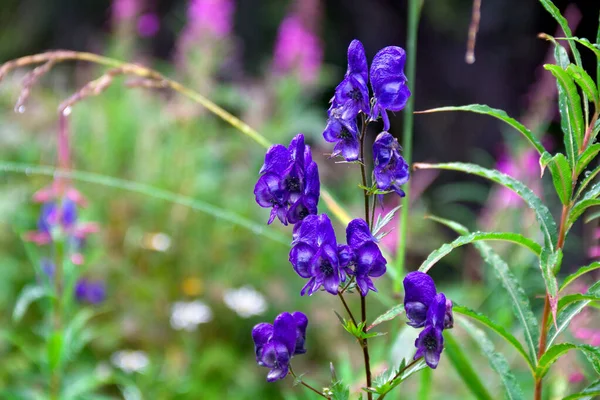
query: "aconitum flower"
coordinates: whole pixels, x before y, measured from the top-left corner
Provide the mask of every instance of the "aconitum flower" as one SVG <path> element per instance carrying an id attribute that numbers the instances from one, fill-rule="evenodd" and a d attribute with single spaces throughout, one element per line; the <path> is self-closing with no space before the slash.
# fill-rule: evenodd
<path id="1" fill-rule="evenodd" d="M 374 174 L 378 189 L 385 191 L 392 190 L 403 198 L 405 194 L 400 185 L 406 184 L 410 177 L 408 164 L 400 154 L 401 148 L 397 140 L 389 133 L 384 131 L 379 134 L 373 144 Z"/>
<path id="2" fill-rule="evenodd" d="M 395 46 L 390 46 L 382 49 L 376 54 L 372 62 L 370 70 L 370 78 L 374 96 L 374 101 L 371 116 L 374 121 L 381 115 L 384 123 L 384 130 L 388 130 L 390 126 L 389 118 L 386 110 L 392 111 L 396 112 L 402 110 L 405 106 L 411 94 L 407 86 L 407 80 L 404 74 L 404 68 L 406 57 L 405 52 L 402 48 Z"/>
<path id="3" fill-rule="evenodd" d="M 102 303 L 106 297 L 106 291 L 104 283 L 100 281 L 91 281 L 87 279 L 83 278 L 76 283 L 75 290 L 75 296 L 78 301 L 95 305 Z"/>
<path id="4" fill-rule="evenodd" d="M 338 250 L 335 234 L 330 220 L 326 214 L 312 215 L 305 218 L 295 233 L 289 257 L 290 261 L 298 275 L 309 280 L 301 291 L 301 295 L 307 294 L 311 295 L 322 286 L 326 291 L 337 296 L 339 283 L 342 282 L 345 275 L 340 269 Z"/>
<path id="5" fill-rule="evenodd" d="M 403 282 L 405 291 L 404 306 L 409 325 L 416 328 L 422 327 L 425 325 L 429 309 L 437 294 L 436 286 L 432 278 L 428 274 L 418 271 L 408 273 Z M 448 329 L 453 327 L 452 301 L 447 298 L 445 306 L 444 328 Z"/>
<path id="6" fill-rule="evenodd" d="M 308 320 L 305 314 L 298 312 L 291 313 L 285 312 L 278 315 L 275 319 L 273 324 L 265 323 L 257 324 L 252 331 L 252 336 L 255 346 L 255 352 L 257 364 L 271 369 L 267 376 L 267 381 L 271 382 L 285 378 L 289 371 L 289 363 L 293 355 L 302 354 L 306 351 L 304 347 Z"/>
<path id="7" fill-rule="evenodd" d="M 357 286 L 363 297 L 367 295 L 369 290 L 377 291 L 371 278 L 380 277 L 386 272 L 386 260 L 381 253 L 376 240 L 372 235 L 366 222 L 362 219 L 355 219 L 349 223 L 346 231 L 348 244 L 353 251 L 355 260 L 354 259 L 355 267 L 354 274 Z"/>
<path id="8" fill-rule="evenodd" d="M 270 147 L 265 156 L 265 161 L 260 171 L 260 177 L 255 187 L 254 192 L 257 203 L 264 208 L 273 208 L 268 222 L 270 224 L 276 216 L 285 225 L 289 223 L 295 224 L 309 215 L 317 213 L 320 189 L 320 184 L 317 165 L 312 159 L 310 146 L 304 144 L 304 134 L 298 134 L 291 142 L 288 148 L 279 144 Z"/>
<path id="9" fill-rule="evenodd" d="M 341 110 L 335 109 L 330 111 L 330 116 L 327 125 L 323 134 L 324 139 L 328 142 L 336 144 L 331 155 L 332 157 L 341 156 L 347 161 L 356 161 L 359 157 L 359 151 L 360 145 L 358 135 L 358 129 L 356 119 L 346 120 L 342 119 L 341 114 Z"/>
<path id="10" fill-rule="evenodd" d="M 345 120 L 350 120 L 355 119 L 359 112 L 369 113 L 369 92 L 367 84 L 368 78 L 368 66 L 364 48 L 361 42 L 357 40 L 353 40 L 349 46 L 348 51 L 348 62 L 347 71 L 344 78 L 340 84 L 336 87 L 333 104 L 333 108 L 341 108 L 341 117 Z"/>
<path id="11" fill-rule="evenodd" d="M 423 356 L 425 361 L 430 368 L 435 369 L 438 365 L 441 353 L 443 350 L 444 341 L 442 333 L 444 328 L 446 311 L 446 299 L 444 293 L 438 293 L 434 298 L 427 311 L 425 327 L 416 340 L 415 344 L 417 351 L 414 357 L 415 360 Z"/>

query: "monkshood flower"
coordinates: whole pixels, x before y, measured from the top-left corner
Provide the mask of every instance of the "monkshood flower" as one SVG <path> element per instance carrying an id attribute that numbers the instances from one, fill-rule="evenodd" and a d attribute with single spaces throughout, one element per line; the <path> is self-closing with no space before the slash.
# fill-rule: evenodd
<path id="1" fill-rule="evenodd" d="M 367 295 L 369 290 L 373 291 L 377 291 L 371 279 L 382 276 L 386 271 L 386 260 L 381 253 L 375 238 L 373 237 L 367 224 L 363 219 L 355 219 L 349 223 L 346 232 L 347 238 L 347 242 L 354 254 L 355 271 L 353 272 L 357 285 L 363 297 Z"/>
<path id="2" fill-rule="evenodd" d="M 304 134 L 298 134 L 290 143 L 288 148 L 279 144 L 274 145 L 269 148 L 265 156 L 265 161 L 260 171 L 260 177 L 255 187 L 254 192 L 257 203 L 264 208 L 272 208 L 268 222 L 270 225 L 276 216 L 285 225 L 289 223 L 295 224 L 311 214 L 316 214 L 320 191 L 320 184 L 317 164 L 312 159 L 310 146 L 304 144 Z"/>
<path id="3" fill-rule="evenodd" d="M 270 368 L 266 381 L 271 382 L 285 378 L 289 371 L 289 362 L 294 355 L 306 353 L 305 345 L 306 333 L 308 322 L 306 315 L 301 312 L 297 312 L 291 313 L 285 312 L 278 315 L 272 324 L 266 323 L 257 324 L 252 331 L 252 337 L 254 342 L 256 359 L 258 365 Z"/>
<path id="4" fill-rule="evenodd" d="M 417 351 L 414 357 L 415 360 L 422 357 L 430 368 L 435 369 L 438 365 L 441 353 L 443 350 L 444 341 L 442 333 L 444 329 L 446 310 L 446 305 L 447 301 L 443 293 L 438 293 L 433 299 L 427 311 L 425 327 L 416 340 L 415 344 Z"/>
<path id="5" fill-rule="evenodd" d="M 295 233 L 289 257 L 291 264 L 300 277 L 310 279 L 301 290 L 301 295 L 311 295 L 321 287 L 332 294 L 337 295 L 339 284 L 345 279 L 345 273 L 340 271 L 340 266 L 337 243 L 334 230 L 330 220 L 326 214 L 310 215 L 304 219 Z"/>
<path id="6" fill-rule="evenodd" d="M 367 84 L 368 80 L 368 66 L 365 51 L 361 42 L 357 40 L 353 40 L 349 46 L 348 51 L 348 64 L 345 76 L 341 83 L 336 87 L 333 101 L 332 108 L 341 110 L 341 118 L 345 120 L 350 120 L 355 119 L 359 112 L 369 113 L 369 92 Z"/>
<path id="7" fill-rule="evenodd" d="M 387 110 L 395 112 L 402 110 L 405 106 L 411 94 L 406 84 L 407 80 L 404 74 L 404 67 L 406 59 L 405 51 L 401 48 L 396 46 L 389 46 L 380 50 L 373 59 L 370 70 L 370 76 L 371 86 L 373 90 L 374 98 L 373 106 L 371 114 L 371 119 L 376 120 L 381 114 L 384 124 L 384 130 L 388 130 L 390 126 L 389 118 L 387 114 Z"/>
<path id="8" fill-rule="evenodd" d="M 426 322 L 429 309 L 437 294 L 437 290 L 434 281 L 428 274 L 418 271 L 408 273 L 403 282 L 405 291 L 404 306 L 409 325 L 416 328 L 423 327 Z M 453 327 L 452 300 L 445 299 L 445 314 L 443 326 L 446 330 Z"/>
<path id="9" fill-rule="evenodd" d="M 77 300 L 81 302 L 90 304 L 95 305 L 102 303 L 106 298 L 106 293 L 105 284 L 101 281 L 91 281 L 85 278 L 82 278 L 76 283 L 75 288 L 75 296 Z"/>
<path id="10" fill-rule="evenodd" d="M 358 135 L 358 129 L 356 119 L 344 120 L 341 115 L 342 111 L 339 109 L 332 109 L 330 112 L 330 117 L 323 133 L 324 139 L 328 142 L 336 144 L 331 155 L 332 157 L 341 156 L 347 161 L 358 161 L 360 145 Z"/>
<path id="11" fill-rule="evenodd" d="M 384 131 L 379 134 L 373 144 L 374 174 L 378 189 L 386 191 L 390 190 L 394 191 L 403 198 L 405 194 L 400 186 L 408 182 L 410 175 L 408 165 L 400 153 L 401 148 L 397 140 L 389 133 Z"/>

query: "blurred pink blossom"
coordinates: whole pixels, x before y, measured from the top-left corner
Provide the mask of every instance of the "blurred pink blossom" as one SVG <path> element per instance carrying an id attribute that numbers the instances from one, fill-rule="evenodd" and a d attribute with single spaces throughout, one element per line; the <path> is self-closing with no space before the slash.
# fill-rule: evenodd
<path id="1" fill-rule="evenodd" d="M 137 25 L 138 32 L 141 37 L 151 37 L 157 34 L 160 28 L 160 20 L 157 14 L 153 13 L 147 13 L 140 16 L 138 20 Z"/>
<path id="2" fill-rule="evenodd" d="M 585 376 L 581 371 L 577 371 L 571 373 L 568 378 L 569 383 L 574 384 L 583 382 L 585 380 Z"/>
<path id="3" fill-rule="evenodd" d="M 192 31 L 194 35 L 198 36 L 205 32 L 209 32 L 213 36 L 220 39 L 226 37 L 231 33 L 232 29 L 233 14 L 235 10 L 235 3 L 231 0 L 190 0 L 188 11 L 188 23 L 186 30 Z"/>
<path id="4" fill-rule="evenodd" d="M 310 83 L 315 82 L 318 76 L 322 62 L 323 54 L 323 50 L 322 45 L 318 37 L 304 25 L 299 15 L 291 14 L 284 19 L 279 27 L 274 52 L 274 67 L 277 72 L 284 73 L 288 73 L 296 70 L 302 83 Z"/>
<path id="5" fill-rule="evenodd" d="M 114 21 L 117 22 L 125 20 L 129 20 L 135 17 L 139 13 L 140 9 L 140 0 L 114 0 L 112 4 L 112 16 Z"/>

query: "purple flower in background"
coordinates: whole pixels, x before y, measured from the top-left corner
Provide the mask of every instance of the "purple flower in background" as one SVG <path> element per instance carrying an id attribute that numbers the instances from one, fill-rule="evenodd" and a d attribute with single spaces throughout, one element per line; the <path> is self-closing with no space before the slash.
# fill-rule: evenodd
<path id="1" fill-rule="evenodd" d="M 76 283 L 75 288 L 75 295 L 78 301 L 95 305 L 102 303 L 106 297 L 106 292 L 104 283 L 100 281 L 92 281 L 82 278 Z"/>
<path id="2" fill-rule="evenodd" d="M 414 357 L 415 360 L 423 356 L 429 368 L 435 369 L 438 365 L 441 353 L 443 350 L 444 339 L 442 334 L 444 327 L 446 311 L 446 299 L 444 293 L 438 293 L 433 299 L 427 311 L 426 320 L 426 325 L 415 342 L 415 346 L 417 347 L 417 351 Z"/>
<path id="3" fill-rule="evenodd" d="M 382 276 L 386 271 L 386 259 L 383 257 L 374 237 L 373 237 L 367 224 L 363 219 L 355 219 L 349 223 L 346 232 L 348 244 L 353 251 L 355 259 L 355 268 L 354 273 L 357 285 L 362 295 L 366 296 L 369 290 L 377 291 L 371 279 Z"/>
<path id="4" fill-rule="evenodd" d="M 397 139 L 387 132 L 384 131 L 379 134 L 373 144 L 374 174 L 377 188 L 385 191 L 392 190 L 402 197 L 406 194 L 401 188 L 401 185 L 406 184 L 410 177 L 408 164 L 400 154 L 401 147 L 398 143 Z"/>
<path id="5" fill-rule="evenodd" d="M 274 67 L 276 71 L 286 73 L 296 70 L 302 83 L 310 83 L 315 82 L 318 77 L 322 61 L 323 53 L 322 46 L 318 37 L 306 27 L 299 15 L 291 14 L 284 19 L 279 27 L 274 52 Z"/>
<path id="6" fill-rule="evenodd" d="M 298 134 L 291 142 L 288 148 L 279 144 L 270 147 L 265 156 L 265 161 L 260 171 L 260 177 L 255 187 L 254 192 L 257 203 L 264 208 L 273 208 L 268 222 L 270 224 L 276 216 L 285 225 L 289 223 L 295 224 L 311 214 L 316 214 L 320 191 L 320 184 L 317 164 L 312 159 L 310 146 L 304 144 L 304 134 Z"/>
<path id="7" fill-rule="evenodd" d="M 135 17 L 138 13 L 140 9 L 140 0 L 114 0 L 112 4 L 112 10 L 113 20 L 118 21 L 129 20 Z"/>
<path id="8" fill-rule="evenodd" d="M 220 39 L 227 37 L 232 32 L 232 19 L 235 8 L 235 3 L 231 0 L 190 0 L 188 8 L 188 29 L 198 35 L 202 33 L 207 32 L 213 36 Z"/>
<path id="9" fill-rule="evenodd" d="M 353 40 L 349 46 L 348 51 L 348 64 L 347 71 L 343 80 L 336 88 L 332 108 L 340 110 L 341 118 L 345 120 L 352 120 L 356 118 L 359 112 L 369 113 L 369 92 L 367 84 L 368 76 L 368 66 L 364 48 L 361 42 L 357 40 Z"/>
<path id="10" fill-rule="evenodd" d="M 428 274 L 418 271 L 408 273 L 403 282 L 405 291 L 404 306 L 408 321 L 408 325 L 419 328 L 425 325 L 429 309 L 437 294 L 436 286 L 433 280 Z M 445 306 L 444 328 L 448 329 L 453 327 L 452 301 L 447 298 Z"/>
<path id="11" fill-rule="evenodd" d="M 153 13 L 147 13 L 140 16 L 138 20 L 137 25 L 138 32 L 141 37 L 150 37 L 155 36 L 158 32 L 160 28 L 160 20 L 157 14 Z"/>
<path id="12" fill-rule="evenodd" d="M 289 363 L 293 355 L 302 354 L 306 351 L 304 347 L 305 338 L 308 321 L 306 315 L 300 312 L 295 312 L 292 314 L 285 312 L 278 315 L 275 319 L 273 324 L 264 323 L 257 324 L 252 331 L 252 336 L 255 346 L 255 354 L 258 365 L 270 368 L 267 378 L 268 383 L 285 378 L 289 371 Z"/>
<path id="13" fill-rule="evenodd" d="M 310 279 L 301 290 L 301 295 L 307 294 L 311 295 L 322 286 L 325 290 L 334 295 L 338 294 L 338 286 L 345 276 L 340 270 L 337 244 L 335 234 L 330 220 L 326 214 L 310 215 L 302 221 L 295 235 L 289 256 L 289 260 L 300 277 Z"/>
<path id="14" fill-rule="evenodd" d="M 372 115 L 372 119 L 376 120 L 381 114 L 384 124 L 384 130 L 387 131 L 390 126 L 389 118 L 386 111 L 399 111 L 404 108 L 411 94 L 406 84 L 407 80 L 404 74 L 404 68 L 406 57 L 405 52 L 402 48 L 395 46 L 390 46 L 382 49 L 376 54 L 372 62 L 370 72 L 370 78 L 374 96 L 374 101 Z"/>

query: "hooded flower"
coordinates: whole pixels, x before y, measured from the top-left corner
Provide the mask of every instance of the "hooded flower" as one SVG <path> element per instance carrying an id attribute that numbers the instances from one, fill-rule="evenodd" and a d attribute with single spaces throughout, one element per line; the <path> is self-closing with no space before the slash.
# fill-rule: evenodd
<path id="1" fill-rule="evenodd" d="M 333 108 L 339 108 L 341 111 L 341 118 L 345 120 L 351 120 L 355 119 L 359 112 L 369 113 L 369 93 L 367 84 L 368 78 L 368 66 L 364 48 L 361 42 L 357 40 L 353 40 L 349 46 L 348 51 L 348 64 L 347 71 L 344 78 L 340 84 L 336 87 L 333 104 Z"/>
<path id="2" fill-rule="evenodd" d="M 355 268 L 354 273 L 357 285 L 362 295 L 366 296 L 369 290 L 377 291 L 371 279 L 382 276 L 386 271 L 386 260 L 381 253 L 375 239 L 371 234 L 370 230 L 366 222 L 362 219 L 355 219 L 349 223 L 346 232 L 347 238 L 347 242 L 354 254 L 354 258 Z"/>
<path id="3" fill-rule="evenodd" d="M 410 177 L 408 164 L 400 154 L 401 147 L 398 143 L 397 139 L 387 132 L 384 131 L 379 134 L 373 144 L 374 174 L 378 189 L 386 191 L 393 190 L 403 198 L 405 194 L 400 185 L 406 184 Z"/>
<path id="4" fill-rule="evenodd" d="M 340 271 L 340 259 L 338 255 L 338 247 L 334 231 L 330 220 L 326 214 L 310 215 L 304 219 L 299 227 L 295 232 L 289 259 L 298 275 L 309 280 L 301 291 L 301 295 L 307 294 L 311 295 L 322 286 L 327 291 L 332 294 L 337 295 L 339 285 L 345 277 L 345 273 Z"/>
<path id="5" fill-rule="evenodd" d="M 423 327 L 425 325 L 429 309 L 437 294 L 436 286 L 433 280 L 429 275 L 419 271 L 415 271 L 408 273 L 403 282 L 405 291 L 404 306 L 408 320 L 408 325 L 417 328 Z M 447 329 L 452 328 L 453 324 L 452 303 L 451 299 L 445 299 L 445 307 L 444 328 Z"/>
<path id="6" fill-rule="evenodd" d="M 388 130 L 390 126 L 387 110 L 392 111 L 399 111 L 404 108 L 411 94 L 406 84 L 407 80 L 404 74 L 404 68 L 406 57 L 405 51 L 401 48 L 396 46 L 389 46 L 380 50 L 375 56 L 372 62 L 370 70 L 370 76 L 374 97 L 374 101 L 371 118 L 375 120 L 381 115 L 384 123 L 384 130 Z"/>
<path id="7" fill-rule="evenodd" d="M 425 329 L 420 334 L 415 343 L 417 351 L 414 357 L 415 360 L 423 356 L 429 367 L 435 369 L 438 365 L 441 353 L 443 350 L 444 341 L 442 333 L 444 328 L 444 324 L 446 312 L 446 299 L 444 293 L 438 293 L 434 298 L 427 312 Z"/>
<path id="8" fill-rule="evenodd" d="M 252 331 L 252 336 L 255 346 L 255 352 L 257 364 L 271 369 L 267 376 L 267 381 L 271 382 L 285 378 L 289 370 L 289 363 L 293 355 L 302 354 L 306 351 L 304 347 L 306 331 L 308 320 L 305 314 L 298 312 L 291 313 L 285 312 L 278 315 L 275 319 L 273 324 L 265 323 L 261 323 L 255 326 Z"/>
<path id="9" fill-rule="evenodd" d="M 355 119 L 349 120 L 342 120 L 340 110 L 333 110 L 329 113 L 331 114 L 324 132 L 323 131 L 323 136 L 326 141 L 332 143 L 336 143 L 333 151 L 331 155 L 332 157 L 341 156 L 347 161 L 356 161 L 359 157 L 359 151 L 360 145 L 358 135 L 358 128 Z"/>
<path id="10" fill-rule="evenodd" d="M 255 187 L 254 192 L 257 203 L 264 208 L 273 208 L 268 222 L 270 224 L 276 216 L 285 225 L 289 223 L 295 224 L 311 214 L 316 214 L 320 190 L 320 184 L 317 165 L 312 159 L 310 146 L 304 144 L 304 134 L 298 134 L 291 142 L 288 148 L 279 144 L 271 146 L 265 156 L 265 161 L 260 171 L 260 177 Z"/>

